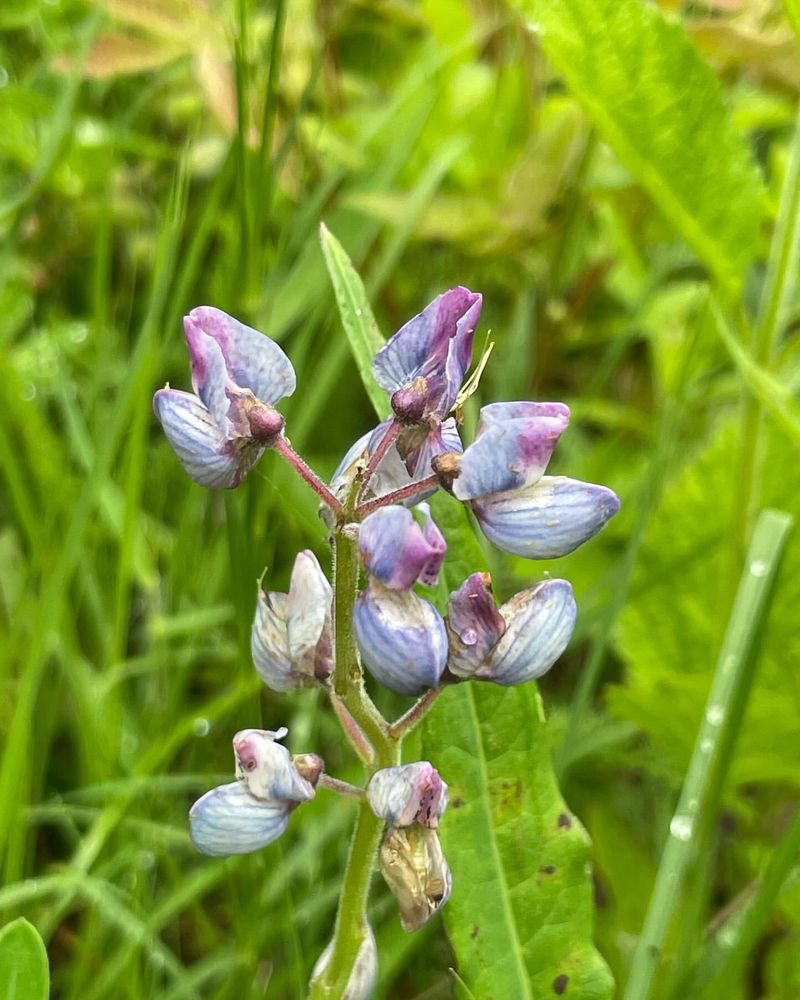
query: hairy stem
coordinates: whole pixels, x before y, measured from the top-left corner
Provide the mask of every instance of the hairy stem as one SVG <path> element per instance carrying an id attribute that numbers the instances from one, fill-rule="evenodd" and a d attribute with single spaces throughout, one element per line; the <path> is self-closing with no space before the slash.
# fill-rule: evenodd
<path id="1" fill-rule="evenodd" d="M 347 782 L 333 777 L 323 772 L 319 777 L 317 785 L 339 794 L 345 795 L 362 799 L 365 797 L 365 790 Z"/>
<path id="2" fill-rule="evenodd" d="M 438 476 L 434 474 L 425 478 L 361 504 L 357 507 L 356 512 L 359 519 L 382 507 L 400 502 L 438 486 L 440 482 Z"/>
<path id="3" fill-rule="evenodd" d="M 280 434 L 273 445 L 274 450 L 291 465 L 304 480 L 332 510 L 338 514 L 343 513 L 343 506 L 321 479 L 307 464 L 293 448 L 288 440 Z"/>
<path id="4" fill-rule="evenodd" d="M 358 502 L 362 499 L 370 481 L 387 452 L 396 439 L 401 429 L 401 425 L 397 420 L 393 420 L 387 428 L 376 449 L 370 457 L 364 472 L 358 495 Z"/>
<path id="5" fill-rule="evenodd" d="M 389 726 L 389 735 L 395 739 L 401 739 L 420 723 L 443 689 L 443 687 L 427 690 L 409 710 Z"/>

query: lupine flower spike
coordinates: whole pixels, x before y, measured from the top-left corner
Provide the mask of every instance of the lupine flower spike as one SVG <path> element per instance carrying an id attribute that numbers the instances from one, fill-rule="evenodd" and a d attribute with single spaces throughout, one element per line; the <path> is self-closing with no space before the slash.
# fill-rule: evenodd
<path id="1" fill-rule="evenodd" d="M 313 752 L 292 756 L 281 742 L 287 730 L 244 729 L 233 738 L 236 780 L 208 791 L 190 808 L 190 835 L 199 852 L 214 856 L 248 853 L 267 846 L 286 830 L 292 813 L 323 789 L 348 795 L 360 811 L 358 828 L 381 840 L 379 867 L 397 903 L 402 927 L 413 932 L 439 911 L 451 893 L 452 877 L 437 834 L 447 806 L 448 787 L 432 761 L 399 764 L 402 738 L 449 685 L 476 680 L 511 686 L 538 678 L 551 668 L 569 644 L 578 611 L 570 583 L 561 579 L 535 580 L 498 607 L 488 573 L 474 572 L 449 596 L 445 617 L 417 589 L 437 586 L 448 547 L 424 500 L 441 487 L 472 509 L 485 536 L 504 550 L 533 559 L 564 555 L 597 533 L 620 506 L 616 495 L 606 487 L 545 474 L 556 444 L 569 425 L 569 409 L 562 403 L 512 402 L 483 406 L 475 440 L 464 450 L 453 413 L 469 366 L 483 298 L 460 286 L 441 294 L 404 326 L 377 352 L 372 365 L 377 382 L 390 396 L 392 416 L 354 442 L 327 487 L 290 445 L 275 403 L 295 390 L 294 370 L 281 349 L 268 338 L 212 307 L 195 308 L 183 322 L 191 363 L 193 394 L 167 387 L 155 393 L 154 406 L 169 441 L 189 474 L 204 487 L 236 487 L 267 448 L 275 448 L 319 496 L 334 544 L 333 587 L 311 549 L 296 555 L 287 594 L 258 589 L 251 638 L 252 658 L 260 678 L 275 693 L 297 692 L 321 685 L 330 696 L 345 735 L 369 771 L 363 789 L 325 774 L 324 761 Z M 312 995 L 370 1000 L 377 980 L 377 945 L 364 910 L 375 852 L 352 856 L 333 939 L 313 968 Z M 420 699 L 392 724 L 382 717 L 363 686 L 364 669 L 374 683 Z"/>

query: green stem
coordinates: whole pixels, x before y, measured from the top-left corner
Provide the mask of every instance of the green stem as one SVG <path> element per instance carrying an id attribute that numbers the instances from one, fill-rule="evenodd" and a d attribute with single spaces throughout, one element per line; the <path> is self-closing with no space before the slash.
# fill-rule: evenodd
<path id="1" fill-rule="evenodd" d="M 733 749 L 752 681 L 758 632 L 765 619 L 776 573 L 793 519 L 783 512 L 764 510 L 759 517 L 715 672 L 704 715 L 662 856 L 648 910 L 633 960 L 623 1000 L 649 1000 L 670 926 L 681 901 L 687 872 L 696 852 L 698 824 L 710 822 L 732 758 Z"/>
<path id="2" fill-rule="evenodd" d="M 395 765 L 400 762 L 400 741 L 390 737 L 387 724 L 366 693 L 354 635 L 353 612 L 357 592 L 359 569 L 357 541 L 344 530 L 334 533 L 334 611 L 333 615 L 335 666 L 332 682 L 336 697 L 345 707 L 372 745 L 376 756 L 368 771 Z M 359 805 L 358 816 L 350 847 L 345 876 L 340 897 L 330 958 L 322 974 L 310 984 L 310 1000 L 338 1000 L 343 997 L 362 943 L 366 927 L 368 894 L 384 823 L 373 812 L 367 801 Z M 344 516 L 351 515 L 354 499 L 351 495 Z"/>

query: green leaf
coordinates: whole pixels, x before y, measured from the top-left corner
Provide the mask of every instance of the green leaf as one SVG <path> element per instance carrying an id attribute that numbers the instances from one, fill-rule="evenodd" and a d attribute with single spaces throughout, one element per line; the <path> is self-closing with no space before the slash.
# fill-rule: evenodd
<path id="1" fill-rule="evenodd" d="M 464 982 L 470 991 L 484 1000 L 532 1000 L 566 993 L 587 1000 L 608 1000 L 614 987 L 607 968 L 592 944 L 592 892 L 588 864 L 588 837 L 562 800 L 552 768 L 543 710 L 535 683 L 508 689 L 493 685 L 464 683 L 445 692 L 426 719 L 423 737 L 424 751 L 450 784 L 450 807 L 439 831 L 453 874 L 453 890 L 443 914 Z M 442 575 L 445 592 L 453 589 L 471 572 L 481 568 L 483 559 L 463 506 L 439 494 L 433 498 L 434 516 L 448 537 L 448 555 Z"/>
<path id="2" fill-rule="evenodd" d="M 517 5 L 542 28 L 542 46 L 608 144 L 702 260 L 729 287 L 738 287 L 745 267 L 755 253 L 764 206 L 762 184 L 742 139 L 726 113 L 718 80 L 688 40 L 681 26 L 666 20 L 655 5 L 639 0 L 517 0 Z"/>
<path id="3" fill-rule="evenodd" d="M 22 917 L 0 929 L 0 997 L 4 1000 L 46 1000 L 49 994 L 49 969 L 47 956 L 44 944 L 39 934 L 32 924 Z"/>
<path id="4" fill-rule="evenodd" d="M 320 239 L 326 264 L 333 286 L 341 318 L 362 382 L 378 416 L 382 419 L 388 415 L 389 407 L 386 395 L 376 383 L 371 368 L 372 359 L 384 342 L 368 301 L 364 286 L 344 248 L 322 222 L 320 226 Z"/>

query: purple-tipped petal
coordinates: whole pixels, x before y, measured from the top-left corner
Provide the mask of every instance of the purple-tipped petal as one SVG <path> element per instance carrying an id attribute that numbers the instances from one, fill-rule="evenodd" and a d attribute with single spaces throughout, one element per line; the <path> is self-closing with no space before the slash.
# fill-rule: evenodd
<path id="1" fill-rule="evenodd" d="M 428 827 L 435 828 L 447 805 L 447 785 L 442 780 L 437 770 L 426 760 L 379 770 L 374 773 L 367 786 L 367 798 L 373 811 L 378 816 L 394 827 L 406 827 L 415 823 Z"/>
<path id="2" fill-rule="evenodd" d="M 498 403 L 482 408 L 476 440 L 464 450 L 460 463 L 460 471 L 452 486 L 453 493 L 458 499 L 467 500 L 494 493 L 516 489 L 531 485 L 542 477 L 557 442 L 569 422 L 569 410 L 563 403 Z"/>
<path id="3" fill-rule="evenodd" d="M 190 836 L 196 848 L 203 854 L 220 857 L 253 852 L 276 840 L 286 829 L 289 815 L 289 804 L 282 802 L 262 802 L 251 796 L 239 781 L 216 787 L 196 801 L 190 811 Z"/>
<path id="4" fill-rule="evenodd" d="M 241 432 L 228 417 L 230 403 L 228 391 L 232 384 L 220 345 L 189 317 L 184 317 L 185 337 L 190 357 L 191 376 L 193 389 L 211 414 L 220 429 L 229 437 Z"/>
<path id="5" fill-rule="evenodd" d="M 562 477 L 544 477 L 534 485 L 517 490 L 492 494 L 472 501 L 472 506 L 484 534 L 501 549 L 526 558 L 557 558 L 570 552 L 596 534 L 619 509 L 619 500 L 615 493 L 606 487 Z"/>
<path id="6" fill-rule="evenodd" d="M 478 670 L 475 676 L 504 685 L 515 685 L 540 677 L 550 669 L 567 647 L 575 625 L 577 610 L 571 586 L 566 580 L 552 579 L 544 581 L 517 594 L 499 610 L 507 623 L 507 629 L 492 651 L 484 667 Z"/>
<path id="7" fill-rule="evenodd" d="M 313 678 L 322 679 L 330 675 L 332 669 L 331 652 L 331 613 L 332 589 L 320 567 L 315 555 L 308 549 L 297 554 L 292 572 L 288 597 L 286 624 L 287 628 L 289 654 L 294 672 Z"/>
<path id="8" fill-rule="evenodd" d="M 402 927 L 409 933 L 420 927 L 443 906 L 449 897 L 452 886 L 452 879 L 449 867 L 443 853 L 436 831 L 422 826 L 414 826 L 406 828 L 388 830 L 380 849 L 380 870 L 398 903 Z"/>
<path id="9" fill-rule="evenodd" d="M 434 413 L 443 418 L 452 406 L 470 362 L 473 338 L 482 303 L 482 296 L 458 286 L 437 297 L 419 314 L 406 323 L 376 354 L 372 367 L 377 383 L 387 391 L 393 393 L 421 377 L 427 381 L 427 402 L 423 408 L 425 414 Z"/>
<path id="10" fill-rule="evenodd" d="M 232 488 L 238 485 L 260 456 L 264 449 L 250 444 L 238 445 L 226 437 L 202 402 L 192 394 L 169 388 L 156 391 L 153 402 L 154 410 L 170 443 L 187 473 L 200 485 L 211 488 Z"/>
<path id="11" fill-rule="evenodd" d="M 409 509 L 396 505 L 391 505 L 377 510 L 365 518 L 360 527 L 359 538 L 360 552 L 367 571 L 391 589 L 407 589 L 418 581 L 433 587 L 438 579 L 438 573 L 446 551 L 446 542 L 431 518 L 429 508 L 424 504 L 425 527 L 420 528 Z"/>
<path id="12" fill-rule="evenodd" d="M 286 736 L 289 731 L 283 728 L 275 732 L 253 729 L 244 730 L 236 733 L 233 739 L 237 778 L 241 781 L 253 797 L 260 800 L 302 802 L 314 798 L 315 788 L 299 774 L 287 749 L 275 741 Z"/>
<path id="13" fill-rule="evenodd" d="M 447 656 L 447 636 L 443 620 L 431 603 L 419 597 L 412 590 L 391 590 L 372 577 L 368 586 L 357 599 L 354 614 L 355 633 L 364 664 L 375 679 L 385 686 L 400 693 L 412 695 L 437 686 L 445 665 Z"/>
<path id="14" fill-rule="evenodd" d="M 184 320 L 187 341 L 199 330 L 216 342 L 221 350 L 230 378 L 235 385 L 251 390 L 256 398 L 271 405 L 294 392 L 296 384 L 295 373 L 290 361 L 279 346 L 267 336 L 252 328 L 247 326 L 220 310 L 209 306 L 201 306 L 192 310 Z"/>
<path id="15" fill-rule="evenodd" d="M 489 654 L 506 630 L 506 621 L 498 609 L 491 588 L 491 579 L 488 573 L 474 573 L 450 596 L 448 608 L 447 625 L 449 636 L 449 653 L 447 666 L 451 673 L 462 678 L 472 677 L 485 662 Z"/>

